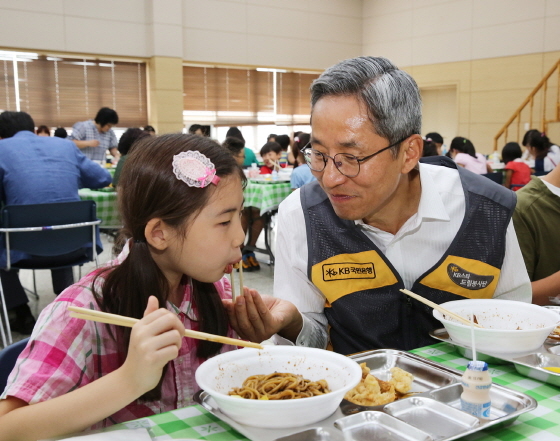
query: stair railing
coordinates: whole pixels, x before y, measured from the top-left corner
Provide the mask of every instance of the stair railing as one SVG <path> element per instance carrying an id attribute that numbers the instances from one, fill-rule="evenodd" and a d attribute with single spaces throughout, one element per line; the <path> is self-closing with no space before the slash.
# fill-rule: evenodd
<path id="1" fill-rule="evenodd" d="M 504 140 L 502 145 L 508 142 L 508 137 L 512 125 L 516 124 L 516 141 L 521 140 L 521 114 L 528 106 L 529 110 L 529 127 L 533 128 L 533 120 L 535 108 L 535 98 L 538 93 L 542 91 L 542 105 L 540 123 L 540 128 L 542 132 L 547 132 L 548 123 L 554 121 L 560 121 L 560 60 L 558 60 L 543 78 L 500 130 L 494 137 L 494 151 L 498 150 L 498 142 L 503 135 Z M 555 114 L 553 118 L 547 119 L 547 103 L 548 81 L 556 71 L 557 73 L 557 88 Z"/>

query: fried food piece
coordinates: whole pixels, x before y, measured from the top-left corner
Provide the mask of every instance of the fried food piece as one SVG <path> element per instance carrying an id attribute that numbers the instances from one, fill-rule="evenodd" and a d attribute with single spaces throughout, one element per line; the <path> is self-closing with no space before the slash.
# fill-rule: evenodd
<path id="1" fill-rule="evenodd" d="M 370 373 L 370 370 L 365 363 L 361 363 L 360 365 L 362 369 L 362 380 L 357 386 L 345 395 L 345 399 L 354 403 L 366 406 L 375 406 L 387 404 L 394 401 L 397 397 L 394 385 L 392 381 L 384 381 L 377 378 Z"/>
<path id="2" fill-rule="evenodd" d="M 410 391 L 414 379 L 413 375 L 406 371 L 402 369 L 397 367 L 392 367 L 390 371 L 392 375 L 391 382 L 397 392 L 401 394 L 405 394 Z"/>

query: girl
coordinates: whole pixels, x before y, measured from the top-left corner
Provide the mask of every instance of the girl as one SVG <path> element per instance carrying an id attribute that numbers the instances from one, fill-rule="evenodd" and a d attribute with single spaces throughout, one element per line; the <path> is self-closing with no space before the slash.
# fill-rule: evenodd
<path id="1" fill-rule="evenodd" d="M 455 161 L 459 165 L 477 174 L 482 174 L 491 173 L 492 171 L 491 167 L 487 164 L 486 158 L 481 154 L 476 152 L 474 146 L 470 140 L 462 137 L 455 137 L 452 141 L 450 147 L 450 155 Z"/>
<path id="2" fill-rule="evenodd" d="M 302 150 L 309 144 L 310 139 L 310 135 L 306 133 L 300 132 L 294 140 L 294 144 L 292 150 L 294 154 L 295 162 L 294 168 L 290 179 L 292 192 L 308 183 L 316 180 L 305 160 Z"/>
<path id="3" fill-rule="evenodd" d="M 531 170 L 527 164 L 523 162 L 521 158 L 522 154 L 521 148 L 517 142 L 509 142 L 502 148 L 502 161 L 505 165 L 505 176 L 503 185 L 507 188 L 511 188 L 512 190 L 517 191 L 522 186 L 528 183 L 531 178 Z"/>
<path id="4" fill-rule="evenodd" d="M 557 146 L 551 143 L 549 139 L 545 134 L 534 129 L 532 129 L 525 134 L 522 142 L 531 156 L 533 157 L 535 162 L 534 167 L 534 175 L 539 176 L 545 175 L 555 168 L 560 161 L 560 151 Z"/>
<path id="5" fill-rule="evenodd" d="M 189 405 L 193 394 L 198 389 L 194 379 L 194 371 L 207 357 L 235 348 L 210 342 L 182 338 L 185 328 L 233 337 L 222 300 L 230 297 L 230 285 L 223 276 L 241 257 L 240 250 L 244 237 L 240 222 L 244 177 L 230 153 L 210 139 L 191 135 L 166 135 L 159 137 L 145 137 L 129 155 L 123 170 L 119 186 L 119 200 L 124 232 L 128 240 L 119 256 L 106 267 L 94 271 L 66 290 L 42 312 L 29 342 L 17 362 L 0 401 L 0 440 L 43 439 L 91 428 L 97 428 Z M 79 306 L 142 319 L 131 329 L 106 325 L 69 317 L 68 305 Z"/>

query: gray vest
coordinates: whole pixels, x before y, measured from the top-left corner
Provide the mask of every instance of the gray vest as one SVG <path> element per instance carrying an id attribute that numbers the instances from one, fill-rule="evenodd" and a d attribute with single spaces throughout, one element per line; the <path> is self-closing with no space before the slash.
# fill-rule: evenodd
<path id="1" fill-rule="evenodd" d="M 306 225 L 308 249 L 308 277 L 324 294 L 326 302 L 324 311 L 330 326 L 330 339 L 335 351 L 344 354 L 381 348 L 391 348 L 407 350 L 435 343 L 427 334 L 433 329 L 441 327 L 441 323 L 433 318 L 432 309 L 398 291 L 405 286 L 401 277 L 389 261 L 353 221 L 340 219 L 335 213 L 326 195 L 316 181 L 301 188 L 301 199 Z M 425 163 L 458 169 L 465 196 L 465 217 L 455 238 L 439 261 L 415 281 L 412 291 L 438 304 L 464 298 L 492 298 L 499 278 L 505 252 L 505 236 L 516 202 L 515 193 L 484 177 L 468 172 L 447 157 L 439 156 L 421 159 Z"/>

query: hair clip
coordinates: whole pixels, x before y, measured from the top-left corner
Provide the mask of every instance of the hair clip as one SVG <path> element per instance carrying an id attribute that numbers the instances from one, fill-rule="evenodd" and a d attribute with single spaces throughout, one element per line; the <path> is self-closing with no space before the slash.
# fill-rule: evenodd
<path id="1" fill-rule="evenodd" d="M 198 151 L 186 151 L 173 156 L 173 171 L 176 177 L 191 187 L 203 188 L 212 183 L 216 186 L 221 179 L 216 174 L 216 170 L 214 164 L 203 154 Z"/>
<path id="2" fill-rule="evenodd" d="M 295 137 L 294 140 L 294 142 L 299 142 L 299 137 Z"/>
<path id="3" fill-rule="evenodd" d="M 427 143 L 428 142 L 432 142 L 432 139 L 430 138 L 426 138 Z"/>

